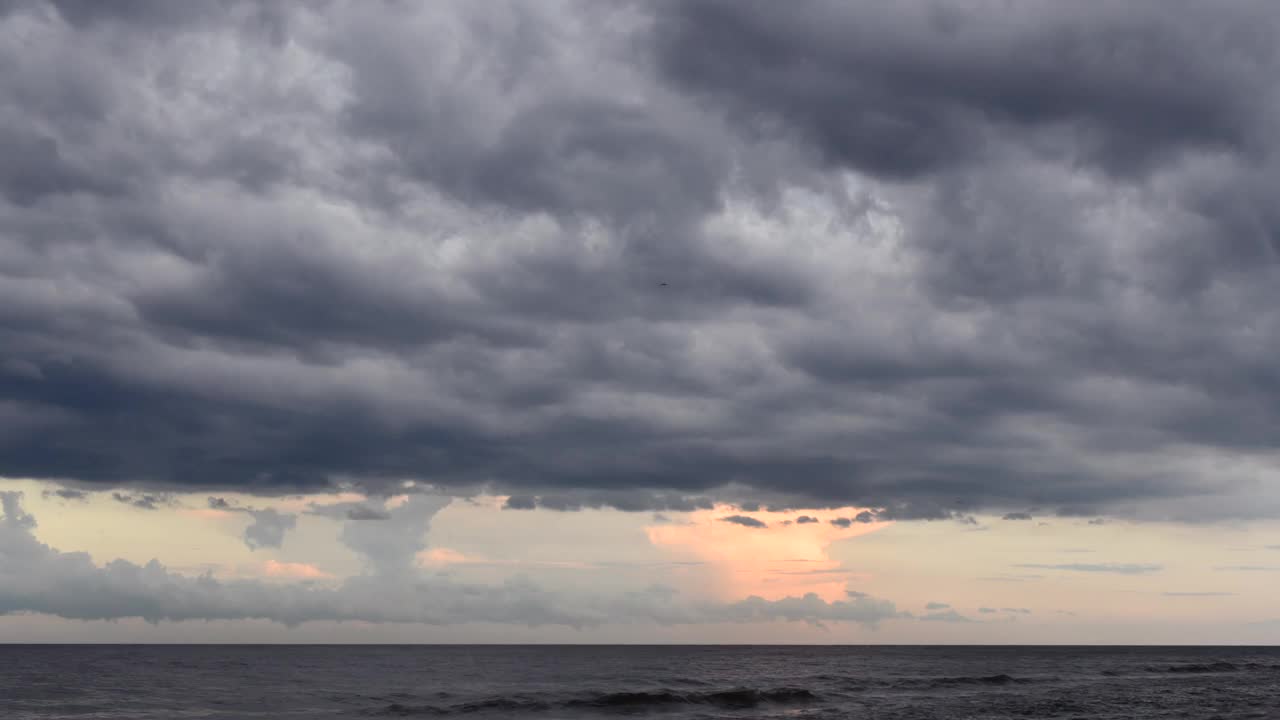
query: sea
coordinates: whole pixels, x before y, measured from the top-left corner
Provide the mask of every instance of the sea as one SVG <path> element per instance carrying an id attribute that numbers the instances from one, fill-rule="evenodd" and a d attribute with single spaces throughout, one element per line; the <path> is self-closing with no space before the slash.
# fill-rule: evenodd
<path id="1" fill-rule="evenodd" d="M 254 646 L 0 645 L 0 716 L 3 720 L 190 718 L 217 720 L 276 718 L 665 718 L 859 718 L 887 720 L 1074 718 L 1132 720 L 1152 718 L 1204 719 L 1280 718 L 1280 648 L 1216 647 L 993 647 L 667 646 Z"/>

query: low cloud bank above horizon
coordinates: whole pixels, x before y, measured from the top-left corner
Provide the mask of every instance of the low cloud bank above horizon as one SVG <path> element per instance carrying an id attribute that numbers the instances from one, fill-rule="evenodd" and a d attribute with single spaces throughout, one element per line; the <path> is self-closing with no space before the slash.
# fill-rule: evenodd
<path id="1" fill-rule="evenodd" d="M 579 629 L 608 624 L 649 623 L 663 625 L 772 622 L 853 623 L 874 628 L 886 620 L 909 617 L 890 602 L 862 595 L 829 602 L 813 594 L 768 600 L 755 595 L 729 604 L 683 599 L 672 589 L 660 586 L 612 595 L 554 592 L 519 577 L 490 585 L 465 584 L 415 571 L 412 559 L 426 547 L 424 537 L 431 518 L 448 500 L 418 497 L 392 511 L 392 519 L 405 531 L 377 536 L 374 540 L 351 531 L 363 523 L 351 520 L 344 528 L 342 541 L 368 560 L 367 572 L 333 583 L 217 579 L 209 574 L 193 577 L 176 573 L 154 560 L 144 565 L 117 559 L 98 566 L 86 552 L 63 553 L 38 541 L 33 534 L 37 521 L 23 510 L 21 493 L 0 491 L 0 615 L 30 611 L 78 620 L 141 618 L 149 622 L 199 620 L 263 619 L 291 626 L 314 621 L 352 621 L 441 625 L 479 622 L 517 624 L 532 627 L 555 625 Z M 271 567 L 289 569 L 289 565 L 276 563 Z"/>
<path id="2" fill-rule="evenodd" d="M 351 488 L 386 497 L 412 479 L 446 493 L 508 495 L 508 507 L 682 512 L 729 503 L 779 509 L 875 508 L 844 523 L 993 514 L 1015 520 L 1109 515 L 1194 522 L 1280 517 L 1277 445 L 1280 333 L 1280 104 L 1276 95 L 1278 8 L 1272 3 L 1098 3 L 949 1 L 880 4 L 693 0 L 679 3 L 193 3 L 18 1 L 0 7 L 0 477 L 61 482 L 63 497 L 105 489 L 142 511 L 174 492 L 280 495 Z M 102 606 L 45 607 L 53 612 L 170 615 L 229 612 L 247 602 L 266 616 L 455 618 L 470 590 L 446 586 L 441 604 L 406 611 L 364 587 L 289 589 L 175 578 L 162 567 L 91 563 L 27 541 L 11 516 L 5 540 L 20 543 L 39 578 L 0 588 L 9 609 L 36 609 L 50 588 L 98 590 Z M 879 604 L 740 605 L 698 610 L 649 598 L 600 600 L 620 615 L 699 618 L 745 614 L 881 617 Z M 601 608 L 560 609 L 533 588 L 476 590 L 474 613 L 514 621 L 588 623 Z M 293 518 L 260 516 L 246 543 L 278 547 Z M 351 506 L 351 542 L 395 524 Z M 1140 572 L 1054 565 L 1083 572 Z"/>

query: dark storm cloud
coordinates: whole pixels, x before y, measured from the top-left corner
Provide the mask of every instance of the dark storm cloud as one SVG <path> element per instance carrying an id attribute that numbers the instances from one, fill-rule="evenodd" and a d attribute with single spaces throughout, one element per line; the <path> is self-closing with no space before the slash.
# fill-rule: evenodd
<path id="1" fill-rule="evenodd" d="M 768 524 L 750 516 L 738 515 L 733 515 L 719 518 L 720 521 L 739 525 L 750 528 L 768 528 Z"/>
<path id="2" fill-rule="evenodd" d="M 387 495 L 409 478 L 461 495 L 506 494 L 508 509 L 688 511 L 723 503 L 772 509 L 869 508 L 849 521 L 970 519 L 1043 507 L 1044 514 L 1202 520 L 1280 514 L 1270 487 L 1280 322 L 1275 99 L 1274 6 L 1130 4 L 832 3 L 517 4 L 31 2 L 0 17 L 0 476 L 43 478 L 135 496 L 181 491 L 275 494 L 352 488 Z"/>
<path id="3" fill-rule="evenodd" d="M 1195 4 L 1144 2 L 1115 6 L 1031 2 L 1012 7 L 991 2 L 901 3 L 880 6 L 817 0 L 798 8 L 760 0 L 702 0 L 661 6 L 657 61 L 669 79 L 726 103 L 732 113 L 762 132 L 795 130 L 828 162 L 891 178 L 916 178 L 960 163 L 980 161 L 991 135 L 1061 129 L 1075 138 L 1065 146 L 1071 160 L 1099 164 L 1111 172 L 1132 173 L 1184 148 L 1241 149 L 1248 144 L 1262 108 L 1252 90 L 1265 76 L 1273 14 L 1261 3 L 1251 12 L 1241 3 L 1230 12 Z M 1223 42 L 1233 43 L 1230 57 L 1220 54 Z"/>
<path id="4" fill-rule="evenodd" d="M 80 26 L 111 22 L 127 24 L 131 26 L 172 27 L 209 18 L 220 10 L 225 10 L 233 3 L 227 2 L 185 3 L 172 3 L 161 0 L 122 0 L 104 3 L 87 0 L 51 0 L 51 4 L 64 19 L 73 25 Z"/>
<path id="5" fill-rule="evenodd" d="M 519 495 L 510 495 L 504 503 L 504 509 L 517 510 L 534 510 L 537 506 L 537 499 L 531 496 Z"/>

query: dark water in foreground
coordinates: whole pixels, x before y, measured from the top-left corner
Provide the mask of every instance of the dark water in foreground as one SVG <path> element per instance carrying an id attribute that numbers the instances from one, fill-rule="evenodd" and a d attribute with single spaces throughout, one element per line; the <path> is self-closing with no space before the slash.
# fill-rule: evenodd
<path id="1" fill-rule="evenodd" d="M 551 646 L 0 646 L 0 719 L 244 718 L 515 717 L 549 718 L 804 718 L 947 719 L 1063 718 L 1280 718 L 1280 648 L 629 647 Z"/>

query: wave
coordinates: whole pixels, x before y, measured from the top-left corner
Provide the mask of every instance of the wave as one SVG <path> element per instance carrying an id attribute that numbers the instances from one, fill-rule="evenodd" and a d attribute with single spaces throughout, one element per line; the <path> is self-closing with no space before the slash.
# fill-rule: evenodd
<path id="1" fill-rule="evenodd" d="M 549 710 L 553 705 L 539 700 L 519 698 L 492 698 L 445 707 L 432 705 L 411 705 L 399 703 L 391 703 L 372 714 L 387 716 L 421 716 L 463 714 L 486 712 L 500 712 L 523 713 Z"/>
<path id="2" fill-rule="evenodd" d="M 619 692 L 602 694 L 591 698 L 568 701 L 566 705 L 572 707 L 612 708 L 645 707 L 680 704 L 698 704 L 729 708 L 749 708 L 768 703 L 777 704 L 792 704 L 813 702 L 819 699 L 813 691 L 802 688 L 782 688 L 767 690 L 742 688 L 722 691 L 686 693 L 664 690 L 649 692 Z"/>
<path id="3" fill-rule="evenodd" d="M 447 709 L 434 706 L 426 705 L 417 706 L 398 703 L 392 703 L 382 708 L 370 713 L 374 715 L 389 716 L 415 716 L 438 715 L 449 714 Z"/>
<path id="4" fill-rule="evenodd" d="M 815 702 L 820 698 L 807 688 L 783 688 L 771 689 L 738 688 L 711 692 L 682 692 L 670 689 L 648 691 L 612 692 L 551 702 L 527 697 L 498 697 L 447 706 L 392 703 L 371 713 L 383 716 L 439 716 L 485 712 L 533 713 L 560 708 L 566 709 L 629 710 L 652 709 L 668 706 L 701 705 L 725 709 L 745 709 L 767 704 L 798 704 Z"/>
<path id="5" fill-rule="evenodd" d="M 933 685 L 940 687 L 960 685 L 998 685 L 1023 684 L 1033 682 L 1029 679 L 1018 678 L 1005 674 L 995 674 L 997 675 L 951 677 L 939 678 L 932 681 Z"/>
<path id="6" fill-rule="evenodd" d="M 1136 673 L 1159 674 L 1205 674 L 1243 672 L 1272 671 L 1280 670 L 1280 664 L 1272 664 L 1255 662 L 1235 663 L 1222 661 L 1207 663 L 1191 663 L 1161 666 L 1146 665 L 1140 668 L 1126 669 L 1112 669 L 1101 671 L 1102 676 L 1115 677 L 1130 675 Z"/>
<path id="7" fill-rule="evenodd" d="M 1148 666 L 1144 668 L 1148 673 L 1174 673 L 1195 674 L 1236 672 L 1242 669 L 1239 665 L 1228 662 L 1215 662 L 1211 663 L 1201 663 L 1183 664 L 1160 667 Z"/>
<path id="8" fill-rule="evenodd" d="M 1004 674 L 981 676 L 962 676 L 927 678 L 917 678 L 905 679 L 884 683 L 889 687 L 895 689 L 937 689 L 970 686 L 1000 686 L 1029 684 L 1039 681 L 1028 678 L 1020 678 Z"/>

